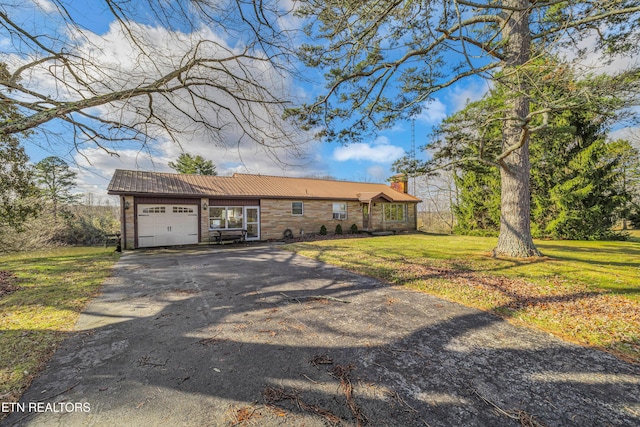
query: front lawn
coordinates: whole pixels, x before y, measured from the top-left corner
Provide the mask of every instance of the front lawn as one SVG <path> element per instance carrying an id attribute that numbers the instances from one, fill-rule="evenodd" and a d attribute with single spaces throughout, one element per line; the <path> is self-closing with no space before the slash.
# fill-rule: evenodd
<path id="1" fill-rule="evenodd" d="M 296 243 L 285 247 L 298 253 L 397 285 L 406 286 L 473 307 L 492 312 L 511 321 L 535 326 L 568 340 L 590 346 L 600 347 L 629 360 L 640 363 L 640 243 L 634 242 L 536 241 L 537 246 L 546 257 L 532 260 L 493 258 L 490 251 L 498 243 L 496 238 L 414 234 L 363 239 L 349 239 Z"/>
<path id="2" fill-rule="evenodd" d="M 31 252 L 0 256 L 0 402 L 15 402 L 31 382 L 32 378 L 40 371 L 57 346 L 73 328 L 79 314 L 90 298 L 96 294 L 105 278 L 109 276 L 113 265 L 117 258 L 112 249 L 96 248 L 61 248 L 44 252 Z"/>

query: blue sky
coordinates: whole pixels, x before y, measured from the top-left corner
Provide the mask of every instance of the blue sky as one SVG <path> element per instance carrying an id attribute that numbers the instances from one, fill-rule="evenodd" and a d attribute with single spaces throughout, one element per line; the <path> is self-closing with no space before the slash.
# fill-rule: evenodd
<path id="1" fill-rule="evenodd" d="M 182 150 L 205 157 L 216 164 L 220 175 L 228 175 L 236 172 L 294 176 L 330 176 L 341 180 L 383 182 L 392 175 L 391 164 L 410 151 L 413 143 L 418 148 L 428 142 L 430 132 L 442 119 L 464 107 L 467 102 L 479 99 L 488 89 L 487 83 L 478 78 L 470 78 L 438 93 L 414 121 L 416 140 L 412 140 L 412 123 L 408 121 L 396 123 L 394 127 L 369 140 L 356 144 L 346 145 L 311 142 L 303 146 L 304 158 L 294 158 L 288 153 L 276 150 L 266 152 L 253 144 L 225 147 L 206 141 L 196 133 L 180 141 L 182 147 L 163 137 L 144 148 L 124 144 L 118 147 L 118 156 L 111 155 L 90 143 L 74 146 L 68 142 L 72 140 L 72 129 L 57 123 L 48 124 L 26 141 L 24 145 L 33 163 L 51 155 L 62 157 L 78 172 L 78 191 L 106 198 L 106 187 L 115 168 L 150 170 L 172 172 L 166 163 L 176 159 Z M 126 49 L 125 43 L 102 2 L 91 0 L 72 1 L 69 12 L 80 21 L 89 36 L 106 40 L 104 54 L 115 54 Z M 27 23 L 30 19 L 33 26 L 59 32 L 60 27 L 46 16 L 56 7 L 48 0 L 14 0 L 19 7 L 13 10 Z M 294 82 L 286 88 L 302 97 L 313 95 L 314 87 L 321 87 L 324 82 Z M 170 34 L 171 30 L 141 26 L 140 28 L 153 34 L 156 39 Z M 9 47 L 7 39 L 0 32 L 0 47 Z M 239 41 L 228 39 L 222 41 L 231 46 Z M 425 154 L 418 151 L 418 158 L 424 158 Z"/>
<path id="2" fill-rule="evenodd" d="M 305 155 L 301 158 L 293 158 L 287 153 L 274 152 L 266 153 L 259 148 L 251 145 L 221 147 L 202 140 L 195 134 L 188 140 L 181 140 L 182 147 L 165 139 L 161 138 L 143 149 L 133 145 L 122 144 L 117 151 L 119 156 L 110 155 L 89 142 L 75 147 L 71 143 L 73 129 L 58 122 L 51 122 L 42 127 L 24 143 L 31 162 L 36 162 L 48 156 L 54 155 L 64 158 L 78 173 L 78 191 L 103 196 L 112 173 L 117 168 L 164 171 L 171 172 L 167 165 L 168 161 L 175 160 L 182 150 L 212 160 L 217 166 L 219 174 L 226 175 L 238 172 L 293 176 L 329 176 L 342 180 L 383 182 L 392 175 L 391 164 L 410 151 L 413 143 L 417 147 L 424 145 L 433 126 L 439 123 L 445 117 L 461 108 L 467 101 L 479 99 L 486 90 L 486 84 L 478 79 L 474 81 L 466 81 L 439 94 L 413 122 L 416 137 L 412 140 L 411 121 L 399 122 L 391 129 L 358 144 L 344 145 L 333 143 L 309 142 L 302 147 Z M 113 45 L 112 50 L 123 49 L 111 15 L 102 3 L 92 0 L 72 1 L 69 11 L 81 24 L 91 37 L 103 37 Z M 17 7 L 12 12 L 20 15 L 22 21 L 52 32 L 62 30 L 55 21 L 46 16 L 56 8 L 49 0 L 28 0 L 20 2 L 16 1 Z M 311 82 L 292 82 L 294 92 L 308 96 L 313 95 L 314 85 L 321 88 L 323 81 Z M 8 40 L 0 38 L 0 46 L 8 47 Z M 156 31 L 160 38 L 163 31 Z M 417 157 L 425 157 L 419 151 Z M 231 45 L 236 41 L 226 40 Z M 284 159 L 284 163 L 273 159 Z"/>

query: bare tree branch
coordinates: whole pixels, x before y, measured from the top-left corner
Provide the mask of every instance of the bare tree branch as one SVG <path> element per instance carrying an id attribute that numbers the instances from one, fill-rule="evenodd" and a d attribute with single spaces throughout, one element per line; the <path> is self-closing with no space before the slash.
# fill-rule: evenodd
<path id="1" fill-rule="evenodd" d="M 90 141 L 112 153 L 109 144 L 129 140 L 144 143 L 159 136 L 179 141 L 181 132 L 192 132 L 199 127 L 204 133 L 224 144 L 239 144 L 242 139 L 265 145 L 284 146 L 296 144 L 301 135 L 293 124 L 284 122 L 281 117 L 285 107 L 290 104 L 288 86 L 293 72 L 286 55 L 292 47 L 292 29 L 283 27 L 281 21 L 292 14 L 292 9 L 284 9 L 275 1 L 256 2 L 241 0 L 224 0 L 220 2 L 193 0 L 189 6 L 160 0 L 147 0 L 135 3 L 117 0 L 104 0 L 104 11 L 114 19 L 109 30 L 105 35 L 96 35 L 83 27 L 63 0 L 52 0 L 59 13 L 48 18 L 51 25 L 37 32 L 21 21 L 18 10 L 10 5 L 0 5 L 0 35 L 13 41 L 14 50 L 3 53 L 0 61 L 8 64 L 9 76 L 0 80 L 0 101 L 20 109 L 23 118 L 0 121 L 0 137 L 40 128 L 50 122 L 63 121 L 77 129 L 75 145 Z M 135 20 L 149 19 L 148 10 L 152 13 L 151 22 L 143 24 Z M 146 7 L 146 12 L 140 13 L 139 7 Z"/>

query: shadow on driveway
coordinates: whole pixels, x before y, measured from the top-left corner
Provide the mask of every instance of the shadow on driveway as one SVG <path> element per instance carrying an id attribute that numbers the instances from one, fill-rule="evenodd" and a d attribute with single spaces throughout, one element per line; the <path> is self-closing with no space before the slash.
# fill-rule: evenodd
<path id="1" fill-rule="evenodd" d="M 304 426 L 345 425 L 400 426 L 488 426 L 531 425 L 566 426 L 640 425 L 640 368 L 599 351 L 568 344 L 545 333 L 514 326 L 494 316 L 417 292 L 397 288 L 266 245 L 225 248 L 207 248 L 137 252 L 123 255 L 99 296 L 87 308 L 76 325 L 77 332 L 61 346 L 42 375 L 30 387 L 19 402 L 25 407 L 4 420 L 3 425 L 57 425 Z"/>

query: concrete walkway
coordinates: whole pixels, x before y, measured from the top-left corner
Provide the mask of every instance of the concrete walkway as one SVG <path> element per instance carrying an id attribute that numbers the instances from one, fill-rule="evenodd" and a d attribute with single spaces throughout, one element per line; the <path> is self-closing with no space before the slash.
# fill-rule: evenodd
<path id="1" fill-rule="evenodd" d="M 46 369 L 19 402 L 24 407 L 3 421 L 2 425 L 128 426 L 303 426 L 348 425 L 397 426 L 501 426 L 536 425 L 559 426 L 640 426 L 640 367 L 619 360 L 606 353 L 569 344 L 544 333 L 514 326 L 490 315 L 417 292 L 399 289 L 265 245 L 144 251 L 124 254 L 102 292 L 80 317 L 76 333 L 61 346 Z"/>

